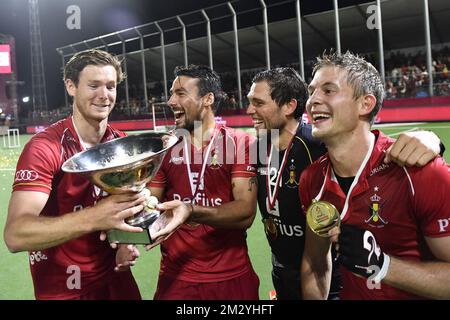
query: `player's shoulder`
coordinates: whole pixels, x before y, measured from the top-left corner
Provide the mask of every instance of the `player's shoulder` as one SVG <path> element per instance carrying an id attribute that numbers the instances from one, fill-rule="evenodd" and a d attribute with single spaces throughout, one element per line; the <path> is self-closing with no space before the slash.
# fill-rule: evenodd
<path id="1" fill-rule="evenodd" d="M 306 148 L 316 150 L 321 153 L 324 153 L 325 147 L 323 143 L 312 135 L 312 128 L 311 124 L 304 123 L 300 123 L 298 127 L 297 131 L 294 137 L 294 143 L 305 146 Z"/>
<path id="2" fill-rule="evenodd" d="M 301 178 L 304 179 L 310 179 L 314 181 L 318 181 L 321 179 L 315 179 L 320 176 L 320 177 L 325 176 L 329 160 L 326 154 L 320 157 L 312 163 L 306 167 L 302 173 Z"/>
<path id="3" fill-rule="evenodd" d="M 44 130 L 34 135 L 29 141 L 28 145 L 46 146 L 51 147 L 56 147 L 60 146 L 63 137 L 68 129 L 65 124 L 65 120 L 61 120 L 51 125 Z"/>
<path id="4" fill-rule="evenodd" d="M 317 139 L 313 137 L 312 132 L 312 126 L 313 125 L 302 122 L 300 123 L 299 123 L 296 134 L 297 139 L 301 139 L 307 142 L 316 143 L 320 143 L 320 140 Z"/>
<path id="5" fill-rule="evenodd" d="M 405 169 L 408 173 L 414 180 L 425 181 L 428 183 L 433 180 L 436 184 L 439 181 L 450 181 L 450 167 L 440 155 L 422 167 L 408 167 L 410 168 L 405 167 Z"/>
<path id="6" fill-rule="evenodd" d="M 234 128 L 222 125 L 221 127 L 220 125 L 220 130 L 230 136 L 235 137 L 248 136 L 252 136 L 251 134 L 244 130 L 238 128 Z"/>
<path id="7" fill-rule="evenodd" d="M 371 131 L 375 136 L 376 139 L 375 148 L 381 151 L 378 152 L 385 152 L 391 145 L 395 143 L 395 139 L 387 135 L 381 131 L 377 129 L 371 130 Z"/>
<path id="8" fill-rule="evenodd" d="M 250 143 L 254 143 L 256 141 L 256 137 L 253 135 L 241 129 L 234 128 L 223 126 L 221 126 L 220 129 L 221 133 L 227 138 L 231 139 L 238 142 L 247 141 Z"/>
<path id="9" fill-rule="evenodd" d="M 124 132 L 111 126 L 111 124 L 108 124 L 108 129 L 112 136 L 111 138 L 119 138 L 127 136 L 128 135 Z"/>

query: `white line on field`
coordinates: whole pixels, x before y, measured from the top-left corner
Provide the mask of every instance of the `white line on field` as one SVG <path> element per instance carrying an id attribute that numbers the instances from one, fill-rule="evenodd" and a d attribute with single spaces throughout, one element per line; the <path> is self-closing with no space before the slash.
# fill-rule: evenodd
<path id="1" fill-rule="evenodd" d="M 394 133 L 388 134 L 388 136 L 396 136 L 402 133 L 413 131 L 415 131 L 419 128 L 417 127 L 416 127 L 406 130 Z"/>
<path id="2" fill-rule="evenodd" d="M 423 128 L 430 129 L 445 129 L 450 128 L 450 124 L 449 126 L 427 126 Z"/>
<path id="3" fill-rule="evenodd" d="M 420 125 L 426 124 L 426 122 L 418 122 L 414 123 L 393 123 L 379 124 L 375 124 L 374 127 L 388 127 L 403 126 Z"/>
<path id="4" fill-rule="evenodd" d="M 428 126 L 418 127 L 421 129 L 425 129 L 423 130 L 430 129 L 448 129 L 450 128 L 450 124 L 449 126 Z M 401 127 L 409 127 L 407 126 L 398 126 Z"/>
<path id="5" fill-rule="evenodd" d="M 427 122 L 417 122 L 415 123 L 393 123 L 381 124 L 377 124 L 373 125 L 374 130 L 375 129 L 377 128 L 394 127 L 408 127 L 412 125 L 416 126 L 418 125 L 420 126 L 425 125 L 425 128 L 435 128 L 437 129 L 442 128 L 440 129 L 450 128 L 450 123 L 449 125 L 431 126 L 427 126 L 433 123 Z"/>
<path id="6" fill-rule="evenodd" d="M 14 171 L 17 169 L 11 168 L 0 168 L 0 171 Z"/>

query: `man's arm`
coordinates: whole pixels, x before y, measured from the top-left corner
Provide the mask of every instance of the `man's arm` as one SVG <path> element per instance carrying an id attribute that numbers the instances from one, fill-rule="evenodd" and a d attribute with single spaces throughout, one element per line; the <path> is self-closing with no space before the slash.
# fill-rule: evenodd
<path id="1" fill-rule="evenodd" d="M 332 271 L 331 244 L 330 239 L 326 237 L 321 237 L 313 233 L 308 226 L 306 228 L 304 252 L 301 265 L 301 275 L 302 295 L 304 300 L 326 300 L 329 294 Z"/>
<path id="2" fill-rule="evenodd" d="M 189 219 L 190 221 L 198 223 L 207 224 L 215 227 L 224 228 L 234 228 L 245 229 L 251 226 L 255 217 L 256 211 L 256 198 L 257 194 L 256 177 L 241 177 L 232 179 L 232 190 L 234 201 L 229 202 L 216 207 L 209 207 L 193 205 L 193 211 Z"/>
<path id="3" fill-rule="evenodd" d="M 128 271 L 131 267 L 135 265 L 136 261 L 140 255 L 140 253 L 136 246 L 132 244 L 122 244 L 118 246 L 116 254 L 116 265 L 114 269 L 117 272 Z"/>
<path id="4" fill-rule="evenodd" d="M 431 237 L 425 237 L 427 244 L 437 261 L 418 261 L 404 260 L 395 256 L 389 255 L 383 252 L 381 247 L 377 243 L 375 236 L 370 231 L 361 229 L 351 225 L 343 224 L 338 237 L 339 244 L 338 249 L 339 256 L 338 261 L 355 274 L 365 277 L 374 276 L 371 280 L 375 280 L 375 283 L 382 282 L 391 286 L 420 296 L 435 299 L 450 299 L 450 252 L 448 249 L 450 245 L 450 236 L 433 238 Z M 376 273 L 372 273 L 375 269 Z"/>
<path id="5" fill-rule="evenodd" d="M 412 131 L 410 132 L 405 132 L 400 134 L 395 142 L 386 152 L 385 163 L 394 162 L 400 166 L 415 166 L 422 167 L 432 160 L 441 153 L 441 141 L 437 135 L 430 131 Z"/>
<path id="6" fill-rule="evenodd" d="M 425 297 L 436 299 L 450 299 L 450 237 L 445 237 L 435 238 L 425 237 L 428 246 L 438 261 L 434 262 L 419 262 L 402 260 L 392 256 L 388 271 L 382 282 L 394 287 Z"/>
<path id="7" fill-rule="evenodd" d="M 167 219 L 164 223 L 164 227 L 152 234 L 152 239 L 159 243 L 167 238 L 180 226 L 187 221 L 192 222 L 206 224 L 221 228 L 232 228 L 245 229 L 251 226 L 256 213 L 256 177 L 252 177 L 244 178 L 240 177 L 232 179 L 233 193 L 234 200 L 217 207 L 206 207 L 184 203 L 178 200 L 168 201 L 157 206 L 158 210 L 164 211 L 163 216 Z M 148 249 L 155 247 L 152 244 Z M 151 188 L 152 194 L 155 191 Z"/>
<path id="8" fill-rule="evenodd" d="M 441 159 L 437 159 L 430 165 L 420 170 L 414 169 L 408 171 L 415 174 L 411 177 L 414 188 L 414 210 L 418 225 L 423 233 L 427 245 L 434 257 L 434 262 L 422 261 L 418 262 L 403 260 L 393 256 L 385 277 L 383 281 L 387 284 L 426 297 L 438 299 L 450 299 L 450 233 L 447 225 L 449 214 L 450 199 L 447 194 L 450 189 L 450 166 Z"/>
<path id="9" fill-rule="evenodd" d="M 139 212 L 144 208 L 141 204 L 145 198 L 137 194 L 131 194 L 112 195 L 100 201 L 94 206 L 75 212 L 68 213 L 57 217 L 46 217 L 40 215 L 49 197 L 46 193 L 34 191 L 14 191 L 10 200 L 7 219 L 4 231 L 4 237 L 6 245 L 11 252 L 43 250 L 60 244 L 88 233 L 101 230 L 118 229 L 126 231 L 139 232 L 141 228 L 132 227 L 123 221 L 127 218 Z"/>

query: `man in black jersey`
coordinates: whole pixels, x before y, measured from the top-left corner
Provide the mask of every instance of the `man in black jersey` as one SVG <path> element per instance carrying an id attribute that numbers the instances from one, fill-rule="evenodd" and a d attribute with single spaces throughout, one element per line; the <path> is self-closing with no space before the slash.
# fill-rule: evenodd
<path id="1" fill-rule="evenodd" d="M 246 113 L 251 116 L 259 138 L 258 147 L 266 149 L 258 151 L 258 204 L 263 220 L 267 237 L 272 253 L 272 279 L 279 300 L 301 299 L 300 268 L 304 245 L 305 219 L 298 194 L 298 184 L 301 173 L 310 164 L 326 152 L 325 146 L 311 136 L 311 126 L 301 121 L 308 95 L 306 85 L 297 72 L 291 68 L 278 68 L 258 73 L 254 78 L 248 97 L 250 103 Z M 420 132 L 420 140 L 417 133 L 402 134 L 389 152 L 392 160 L 401 165 L 412 165 L 433 159 L 439 153 L 439 140 L 432 132 Z M 335 299 L 339 290 L 338 274 L 334 275 L 329 298 Z M 420 142 L 428 140 L 429 147 Z"/>

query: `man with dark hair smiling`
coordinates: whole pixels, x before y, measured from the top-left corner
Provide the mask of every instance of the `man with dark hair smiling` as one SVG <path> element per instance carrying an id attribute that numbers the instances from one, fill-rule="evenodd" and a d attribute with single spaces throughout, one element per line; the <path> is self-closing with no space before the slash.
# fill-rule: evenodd
<path id="1" fill-rule="evenodd" d="M 258 152 L 258 203 L 263 220 L 268 241 L 272 251 L 272 277 L 278 299 L 301 299 L 300 282 L 300 266 L 304 248 L 305 218 L 301 211 L 301 203 L 298 193 L 300 175 L 308 166 L 326 152 L 324 145 L 311 135 L 311 126 L 301 121 L 308 95 L 306 85 L 297 72 L 291 68 L 276 68 L 258 73 L 254 78 L 248 97 L 250 103 L 246 112 L 252 117 L 255 128 L 260 139 L 259 148 L 267 148 L 267 152 Z M 432 132 L 415 132 L 400 135 L 398 141 L 386 153 L 402 166 L 405 162 L 409 165 L 417 164 L 422 165 L 434 158 L 439 151 L 439 140 Z M 336 299 L 340 288 L 338 273 L 334 273 L 329 299 Z M 267 158 L 260 157 L 267 153 Z M 427 145 L 421 144 L 424 140 Z"/>
<path id="2" fill-rule="evenodd" d="M 152 235 L 157 242 L 171 236 L 161 244 L 162 260 L 155 299 L 190 299 L 251 300 L 258 299 L 259 280 L 251 265 L 246 242 L 246 229 L 250 227 L 254 219 L 256 211 L 256 171 L 249 158 L 249 146 L 252 140 L 248 134 L 217 124 L 214 117 L 214 111 L 221 99 L 221 84 L 219 76 L 207 66 L 190 65 L 176 68 L 168 105 L 174 112 L 177 131 L 185 131 L 181 156 L 175 157 L 173 152 L 165 157 L 158 173 L 150 184 L 152 194 L 162 200 L 169 201 L 159 205 L 157 209 L 166 210 L 164 214 L 170 221 L 164 229 Z"/>
<path id="3" fill-rule="evenodd" d="M 68 94 L 73 97 L 73 115 L 52 125 L 44 131 L 35 135 L 26 145 L 18 161 L 4 234 L 6 244 L 11 252 L 30 251 L 30 265 L 36 299 L 140 299 L 139 290 L 129 269 L 118 273 L 114 272 L 116 252 L 99 239 L 99 231 L 113 229 L 128 231 L 142 231 L 125 223 L 124 219 L 141 211 L 146 197 L 133 193 L 109 196 L 89 182 L 86 176 L 67 174 L 61 170 L 62 163 L 72 156 L 95 145 L 125 135 L 108 125 L 108 116 L 114 107 L 117 91 L 117 86 L 123 79 L 120 61 L 114 56 L 104 51 L 94 49 L 77 53 L 67 63 L 64 70 L 64 80 Z M 133 248 L 126 246 L 119 246 L 117 260 L 133 254 Z M 71 284 L 70 277 L 79 277 Z"/>

